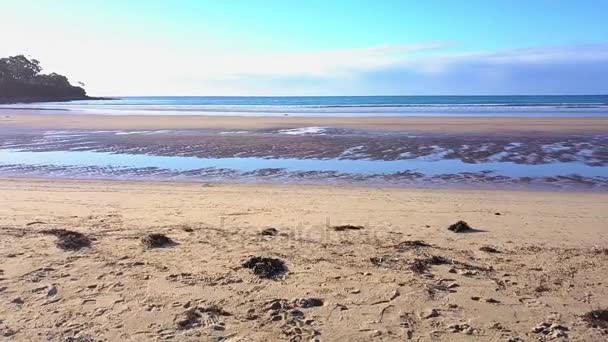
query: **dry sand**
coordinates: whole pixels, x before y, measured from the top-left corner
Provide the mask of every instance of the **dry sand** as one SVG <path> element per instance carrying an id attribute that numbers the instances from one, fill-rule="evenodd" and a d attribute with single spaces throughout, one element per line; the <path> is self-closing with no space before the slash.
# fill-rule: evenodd
<path id="1" fill-rule="evenodd" d="M 606 133 L 608 129 L 608 118 L 526 118 L 490 117 L 473 118 L 469 117 L 302 117 L 287 116 L 279 117 L 202 116 L 198 115 L 188 116 L 151 115 L 145 116 L 130 115 L 118 116 L 82 114 L 57 114 L 57 111 L 49 111 L 43 114 L 20 110 L 12 110 L 0 109 L 0 126 L 20 128 L 61 129 L 201 129 L 205 128 L 218 129 L 271 129 L 316 126 L 325 126 L 346 128 L 394 131 L 426 131 L 430 132 L 463 133 L 477 132 L 482 133 L 516 133 L 525 134 L 546 132 L 554 134 L 559 132 L 582 133 Z"/>
<path id="2" fill-rule="evenodd" d="M 608 308 L 608 194 L 360 188 L 225 185 L 49 180 L 1 179 L 0 184 L 0 338 L 18 341 L 139 341 L 165 339 L 180 341 L 226 340 L 231 341 L 312 340 L 314 336 L 323 341 L 398 340 L 445 341 L 535 341 L 566 335 L 573 341 L 605 341 L 607 331 L 589 327 L 580 317 L 591 309 Z M 265 256 L 283 259 L 290 271 L 275 280 L 259 278 L 240 265 L 250 256 Z M 39 233 L 56 227 L 80 232 L 93 239 L 91 247 L 66 252 L 55 245 L 56 237 Z M 177 243 L 166 248 L 146 249 L 139 240 L 148 233 L 164 233 Z M 459 235 L 445 229 L 461 218 L 478 230 Z M 328 226 L 345 224 L 362 225 L 360 230 L 333 231 Z M 277 236 L 258 234 L 269 226 L 279 231 Z M 481 246 L 493 246 L 499 253 L 480 251 Z M 418 239 L 431 246 L 410 242 Z"/>

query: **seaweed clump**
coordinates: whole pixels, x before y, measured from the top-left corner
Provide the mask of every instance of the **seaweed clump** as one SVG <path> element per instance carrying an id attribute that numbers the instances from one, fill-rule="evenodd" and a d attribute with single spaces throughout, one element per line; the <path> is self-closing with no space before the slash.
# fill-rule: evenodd
<path id="1" fill-rule="evenodd" d="M 456 233 L 460 233 L 473 231 L 473 229 L 469 224 L 464 221 L 461 220 L 456 223 L 449 226 L 448 229 L 449 230 Z"/>
<path id="2" fill-rule="evenodd" d="M 483 251 L 489 253 L 499 253 L 501 252 L 497 249 L 491 246 L 483 246 L 478 249 L 481 251 Z"/>
<path id="3" fill-rule="evenodd" d="M 356 230 L 362 230 L 363 228 L 363 226 L 357 225 L 352 225 L 348 224 L 346 225 L 341 225 L 330 227 L 335 231 L 339 231 Z"/>
<path id="4" fill-rule="evenodd" d="M 60 248 L 64 250 L 79 250 L 83 248 L 91 246 L 91 240 L 85 235 L 79 232 L 63 229 L 47 229 L 40 232 L 45 235 L 52 235 L 57 237 L 56 245 Z"/>
<path id="5" fill-rule="evenodd" d="M 275 236 L 278 234 L 278 230 L 274 228 L 271 227 L 263 229 L 260 233 L 260 235 L 265 236 Z"/>
<path id="6" fill-rule="evenodd" d="M 451 264 L 452 262 L 451 260 L 442 256 L 435 255 L 422 259 L 416 259 L 410 266 L 410 270 L 416 274 L 420 274 L 424 273 L 433 265 L 438 265 Z"/>
<path id="7" fill-rule="evenodd" d="M 251 270 L 252 270 L 254 274 L 261 278 L 272 279 L 276 279 L 287 272 L 288 269 L 283 260 L 275 258 L 261 257 L 252 257 L 244 262 L 242 266 Z"/>
<path id="8" fill-rule="evenodd" d="M 591 326 L 591 327 L 598 328 L 608 329 L 608 309 L 596 309 L 598 310 L 593 310 L 583 315 L 583 320 Z"/>
<path id="9" fill-rule="evenodd" d="M 172 245 L 174 244 L 173 240 L 166 236 L 167 235 L 156 233 L 151 233 L 153 234 L 149 234 L 141 239 L 142 243 L 143 244 L 148 248 L 160 248 Z"/>

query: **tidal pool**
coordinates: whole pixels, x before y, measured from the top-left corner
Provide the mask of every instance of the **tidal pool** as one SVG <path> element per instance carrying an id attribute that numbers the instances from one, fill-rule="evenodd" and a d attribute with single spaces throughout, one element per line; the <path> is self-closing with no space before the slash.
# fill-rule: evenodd
<path id="1" fill-rule="evenodd" d="M 178 171 L 190 171 L 209 168 L 228 169 L 244 172 L 266 169 L 282 169 L 288 171 L 333 171 L 342 173 L 371 175 L 376 174 L 393 174 L 403 172 L 415 172 L 430 176 L 465 173 L 490 172 L 497 175 L 509 177 L 545 177 L 575 175 L 586 177 L 608 177 L 608 166 L 592 166 L 577 162 L 565 162 L 534 165 L 505 162 L 468 163 L 458 160 L 437 160 L 413 159 L 389 161 L 372 160 L 260 158 L 206 158 L 175 156 L 158 156 L 142 154 L 122 154 L 87 151 L 50 151 L 38 152 L 11 150 L 0 150 L 0 165 L 47 166 L 108 167 L 155 168 Z"/>

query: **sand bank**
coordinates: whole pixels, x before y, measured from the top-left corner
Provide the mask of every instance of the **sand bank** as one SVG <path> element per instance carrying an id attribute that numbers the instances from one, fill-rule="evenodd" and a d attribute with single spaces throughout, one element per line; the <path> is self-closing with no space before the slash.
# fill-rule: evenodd
<path id="1" fill-rule="evenodd" d="M 33 114 L 23 110 L 0 110 L 0 125 L 18 128 L 65 129 L 202 129 L 271 129 L 316 126 L 326 126 L 356 129 L 398 131 L 421 131 L 455 133 L 462 132 L 498 133 L 502 132 L 511 133 L 516 132 L 529 133 L 533 132 L 540 133 L 544 132 L 551 133 L 562 132 L 603 133 L 608 132 L 608 118 L 507 118 L 503 117 L 487 118 L 456 117 L 452 118 L 440 117 L 296 117 L 289 116 L 281 117 L 198 116 L 140 116 L 132 115 L 116 116 L 81 114 L 57 114 L 57 112 L 39 113 Z"/>
<path id="2" fill-rule="evenodd" d="M 0 184 L 0 252 L 3 261 L 0 272 L 0 332 L 17 340 L 64 339 L 71 337 L 116 340 L 152 340 L 168 338 L 178 341 L 207 340 L 225 337 L 233 341 L 309 339 L 316 335 L 328 341 L 425 339 L 438 341 L 501 340 L 518 337 L 526 341 L 564 333 L 574 341 L 602 341 L 601 329 L 592 328 L 580 317 L 592 309 L 607 308 L 608 240 L 608 194 L 588 194 L 509 191 L 462 191 L 280 186 L 1 179 Z M 275 257 L 284 260 L 289 271 L 275 280 L 259 278 L 240 265 L 251 256 Z M 58 249 L 53 236 L 39 234 L 43 229 L 62 228 L 80 232 L 92 239 L 92 246 L 75 252 Z M 167 248 L 145 249 L 139 239 L 151 232 L 166 234 L 177 243 Z M 457 220 L 466 220 L 476 231 L 458 235 L 445 229 Z M 335 231 L 330 226 L 343 224 L 362 225 L 362 229 Z M 273 227 L 278 234 L 260 235 L 262 229 Z"/>

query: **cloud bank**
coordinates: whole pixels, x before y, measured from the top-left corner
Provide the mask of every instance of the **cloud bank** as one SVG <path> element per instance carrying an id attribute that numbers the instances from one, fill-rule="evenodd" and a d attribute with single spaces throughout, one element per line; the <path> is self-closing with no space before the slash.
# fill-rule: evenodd
<path id="1" fill-rule="evenodd" d="M 32 56 L 40 59 L 49 71 L 55 71 L 71 75 L 71 81 L 85 81 L 90 94 L 99 95 L 369 95 L 392 94 L 416 95 L 515 94 L 608 94 L 608 44 L 602 44 L 458 53 L 451 52 L 455 45 L 441 42 L 404 45 L 388 45 L 365 48 L 284 53 L 221 53 L 210 50 L 183 50 L 156 46 L 106 42 L 100 45 L 91 43 L 76 53 L 51 53 L 47 50 L 31 52 Z"/>
<path id="2" fill-rule="evenodd" d="M 181 67 L 160 71 L 167 83 L 175 88 L 167 88 L 166 93 L 188 94 L 239 95 L 312 95 L 425 94 L 593 94 L 608 93 L 608 44 L 497 51 L 490 52 L 450 53 L 443 52 L 450 45 L 442 43 L 387 46 L 367 48 L 284 54 L 179 56 L 177 64 Z M 160 93 L 152 87 L 140 93 Z M 145 84 L 154 85 L 153 79 Z"/>

